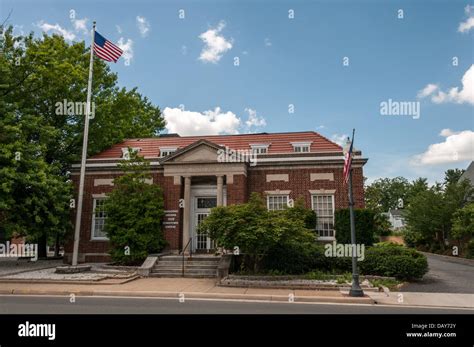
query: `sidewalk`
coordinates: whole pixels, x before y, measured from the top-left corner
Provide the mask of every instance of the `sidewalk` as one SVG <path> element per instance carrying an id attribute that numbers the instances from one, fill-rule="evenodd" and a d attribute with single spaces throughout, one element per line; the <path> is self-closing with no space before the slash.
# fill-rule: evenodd
<path id="1" fill-rule="evenodd" d="M 6 282 L 0 283 L 0 294 L 27 295 L 69 295 L 73 294 L 81 296 L 122 296 L 145 297 L 167 297 L 179 299 L 181 297 L 187 298 L 243 300 L 253 300 L 287 302 L 310 302 L 371 304 L 375 303 L 369 296 L 354 298 L 338 291 L 323 290 L 319 291 L 311 290 L 271 289 L 225 287 L 217 287 L 215 279 L 173 278 L 141 278 L 130 282 L 121 284 L 96 284 L 92 285 L 84 284 L 34 283 Z"/>
<path id="2" fill-rule="evenodd" d="M 378 304 L 405 306 L 419 306 L 434 307 L 467 308 L 474 309 L 474 294 L 448 293 L 434 293 L 412 292 L 391 292 L 387 294 L 383 292 L 367 292 L 367 295 L 371 298 Z"/>

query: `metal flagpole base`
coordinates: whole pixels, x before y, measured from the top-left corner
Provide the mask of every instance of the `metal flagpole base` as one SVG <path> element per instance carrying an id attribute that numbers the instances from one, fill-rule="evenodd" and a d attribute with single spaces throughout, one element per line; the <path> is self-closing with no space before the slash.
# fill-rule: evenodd
<path id="1" fill-rule="evenodd" d="M 354 297 L 363 297 L 364 295 L 364 293 L 362 289 L 359 284 L 359 275 L 353 275 L 353 279 L 351 288 L 349 292 L 349 296 Z"/>

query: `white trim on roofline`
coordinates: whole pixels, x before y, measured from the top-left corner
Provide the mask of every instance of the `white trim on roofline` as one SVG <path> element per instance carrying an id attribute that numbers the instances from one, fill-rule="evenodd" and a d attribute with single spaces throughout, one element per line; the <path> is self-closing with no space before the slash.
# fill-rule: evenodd
<path id="1" fill-rule="evenodd" d="M 317 157 L 312 156 L 308 157 L 283 157 L 261 158 L 257 158 L 257 167 L 259 162 L 284 162 L 305 161 L 314 161 L 337 160 L 344 160 L 344 156 L 335 156 Z M 118 163 L 87 163 L 85 167 L 116 167 Z M 157 162 L 150 162 L 150 165 L 155 166 L 160 166 L 160 162 L 156 161 Z M 72 164 L 71 168 L 80 168 L 81 164 Z M 361 156 L 354 156 L 354 159 L 366 159 Z M 117 157 L 116 161 L 122 161 L 123 159 Z"/>

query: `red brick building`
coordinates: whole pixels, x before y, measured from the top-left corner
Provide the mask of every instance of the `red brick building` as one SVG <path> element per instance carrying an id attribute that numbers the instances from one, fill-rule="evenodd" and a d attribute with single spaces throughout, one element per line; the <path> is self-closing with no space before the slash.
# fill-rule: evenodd
<path id="1" fill-rule="evenodd" d="M 344 160 L 342 148 L 316 132 L 309 131 L 288 133 L 202 136 L 182 136 L 171 134 L 155 138 L 129 139 L 87 159 L 79 252 L 79 262 L 108 261 L 108 241 L 102 229 L 107 219 L 100 206 L 108 193 L 113 190 L 113 179 L 121 175 L 117 163 L 127 158 L 129 148 L 150 161 L 152 177 L 148 184 L 159 184 L 163 189 L 165 205 L 163 228 L 170 250 L 179 251 L 191 238 L 194 251 L 204 251 L 213 247 L 212 240 L 196 232 L 197 224 L 209 214 L 210 208 L 215 206 L 245 203 L 251 192 L 258 192 L 266 197 L 268 209 L 280 209 L 299 198 L 303 198 L 307 206 L 314 209 L 318 216 L 317 230 L 321 240 L 333 240 L 335 232 L 333 228 L 335 209 L 348 207 L 348 186 L 343 184 L 343 166 Z M 368 161 L 356 150 L 353 162 L 353 189 L 356 209 L 364 206 L 363 178 L 363 165 Z M 77 190 L 80 165 L 73 165 L 72 176 Z M 65 247 L 66 257 L 70 262 L 72 254 L 72 241 Z"/>

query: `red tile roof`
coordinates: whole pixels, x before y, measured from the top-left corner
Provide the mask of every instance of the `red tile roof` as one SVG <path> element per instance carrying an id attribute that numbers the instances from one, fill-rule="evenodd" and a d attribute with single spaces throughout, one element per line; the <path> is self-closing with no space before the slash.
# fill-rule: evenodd
<path id="1" fill-rule="evenodd" d="M 128 139 L 107 149 L 102 152 L 91 157 L 93 159 L 98 159 L 121 158 L 122 154 L 121 148 L 132 147 L 137 147 L 141 148 L 140 155 L 147 157 L 158 157 L 160 153 L 160 147 L 173 147 L 182 148 L 202 139 L 205 139 L 218 145 L 223 145 L 235 150 L 244 149 L 251 149 L 250 144 L 269 144 L 268 151 L 269 154 L 283 153 L 294 153 L 292 142 L 311 142 L 311 152 L 339 152 L 343 149 L 340 146 L 321 135 L 313 131 L 307 131 L 305 132 L 267 133 L 228 135 L 182 136 L 168 136 L 152 138 Z"/>

